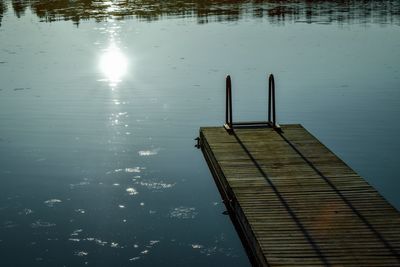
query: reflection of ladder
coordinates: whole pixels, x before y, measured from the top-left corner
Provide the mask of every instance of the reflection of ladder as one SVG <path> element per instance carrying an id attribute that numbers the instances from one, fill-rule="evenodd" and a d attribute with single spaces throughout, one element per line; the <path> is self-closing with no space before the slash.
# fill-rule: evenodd
<path id="1" fill-rule="evenodd" d="M 233 132 L 234 128 L 253 127 L 271 127 L 276 130 L 280 130 L 280 126 L 276 122 L 276 118 L 275 95 L 275 83 L 273 74 L 269 74 L 269 82 L 268 105 L 268 121 L 240 122 L 233 122 L 232 115 L 232 88 L 231 79 L 229 75 L 226 78 L 226 108 L 225 121 L 224 128 L 229 132 Z"/>

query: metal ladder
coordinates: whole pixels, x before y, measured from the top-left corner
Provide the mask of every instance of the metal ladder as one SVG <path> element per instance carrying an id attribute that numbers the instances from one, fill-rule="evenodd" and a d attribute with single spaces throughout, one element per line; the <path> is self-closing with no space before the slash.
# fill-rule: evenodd
<path id="1" fill-rule="evenodd" d="M 276 118 L 275 91 L 275 82 L 273 74 L 270 74 L 268 80 L 268 121 L 240 122 L 233 122 L 232 101 L 232 84 L 230 75 L 227 75 L 226 80 L 226 105 L 225 122 L 224 127 L 229 133 L 233 133 L 235 128 L 252 127 L 270 127 L 280 132 L 280 127 L 278 123 L 277 125 Z"/>

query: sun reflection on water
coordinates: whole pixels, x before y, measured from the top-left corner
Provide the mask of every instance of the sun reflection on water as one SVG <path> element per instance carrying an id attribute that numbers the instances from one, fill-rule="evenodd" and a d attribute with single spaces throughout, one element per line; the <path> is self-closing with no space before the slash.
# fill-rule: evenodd
<path id="1" fill-rule="evenodd" d="M 126 56 L 122 53 L 120 49 L 115 43 L 111 43 L 110 45 L 101 56 L 100 59 L 99 66 L 102 73 L 104 74 L 106 79 L 109 83 L 111 87 L 115 87 L 121 81 L 123 77 L 126 73 L 128 68 L 128 61 Z"/>

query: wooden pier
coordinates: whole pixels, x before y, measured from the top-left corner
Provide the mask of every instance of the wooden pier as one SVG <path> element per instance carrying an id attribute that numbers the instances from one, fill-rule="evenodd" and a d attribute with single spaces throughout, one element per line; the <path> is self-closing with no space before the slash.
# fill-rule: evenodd
<path id="1" fill-rule="evenodd" d="M 270 127 L 261 127 L 237 128 L 230 133 L 223 127 L 213 127 L 201 128 L 199 143 L 217 185 L 233 220 L 255 266 L 400 266 L 400 213 L 362 178 L 300 125 L 283 125 L 280 132 Z"/>

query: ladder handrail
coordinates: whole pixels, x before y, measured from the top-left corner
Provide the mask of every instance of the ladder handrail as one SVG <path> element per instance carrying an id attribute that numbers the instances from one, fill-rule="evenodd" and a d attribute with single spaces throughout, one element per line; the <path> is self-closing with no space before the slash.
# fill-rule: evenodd
<path id="1" fill-rule="evenodd" d="M 271 74 L 269 76 L 269 84 L 268 89 L 269 93 L 268 102 L 268 123 L 272 125 L 274 128 L 276 125 L 276 115 L 275 96 L 275 83 L 274 76 L 275 75 Z M 272 112 L 272 122 L 271 119 L 271 110 Z"/>
<path id="2" fill-rule="evenodd" d="M 226 111 L 225 122 L 228 127 L 232 129 L 232 122 L 233 124 L 232 117 L 232 92 L 231 79 L 230 75 L 227 75 L 226 80 Z"/>

